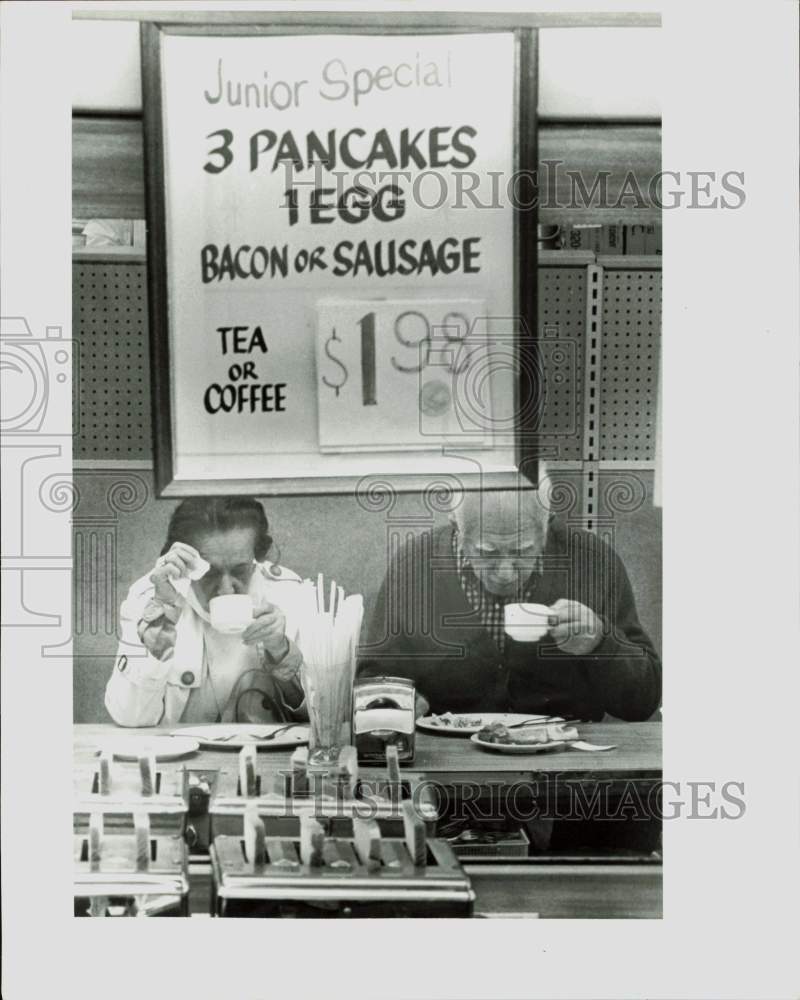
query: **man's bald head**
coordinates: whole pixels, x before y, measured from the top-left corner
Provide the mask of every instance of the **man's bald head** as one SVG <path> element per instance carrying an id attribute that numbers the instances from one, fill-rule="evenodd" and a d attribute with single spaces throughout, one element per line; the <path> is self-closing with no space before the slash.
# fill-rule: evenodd
<path id="1" fill-rule="evenodd" d="M 475 492 L 464 494 L 454 513 L 454 520 L 460 534 L 463 552 L 486 589 L 495 594 L 507 596 L 520 589 L 533 571 L 545 548 L 549 513 L 547 485 L 540 478 L 540 488 Z"/>
<path id="2" fill-rule="evenodd" d="M 455 521 L 461 532 L 467 534 L 485 530 L 502 534 L 514 534 L 527 527 L 533 529 L 546 527 L 549 511 L 544 498 L 538 490 L 506 490 L 465 493 L 455 512 Z"/>

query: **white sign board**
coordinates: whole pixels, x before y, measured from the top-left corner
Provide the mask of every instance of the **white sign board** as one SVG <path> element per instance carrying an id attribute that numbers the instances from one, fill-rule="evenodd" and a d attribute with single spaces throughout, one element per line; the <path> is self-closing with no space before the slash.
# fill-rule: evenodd
<path id="1" fill-rule="evenodd" d="M 167 347 L 170 425 L 171 482 L 360 475 L 379 466 L 397 474 L 458 470 L 458 460 L 441 453 L 445 438 L 498 470 L 514 467 L 513 436 L 498 437 L 494 428 L 513 420 L 514 372 L 501 364 L 489 378 L 495 423 L 461 432 L 450 405 L 433 436 L 421 444 L 407 429 L 420 423 L 420 386 L 397 380 L 398 405 L 414 396 L 414 405 L 392 440 L 390 420 L 374 433 L 342 434 L 350 415 L 349 395 L 321 395 L 327 323 L 322 302 L 339 302 L 343 351 L 357 351 L 354 323 L 373 312 L 378 366 L 390 358 L 381 347 L 388 328 L 394 338 L 399 312 L 421 312 L 434 325 L 447 324 L 446 312 L 481 312 L 484 338 L 498 316 L 506 332 L 515 310 L 514 222 L 508 194 L 514 172 L 516 38 L 512 32 L 451 34 L 229 36 L 164 32 L 160 37 L 161 165 L 163 170 Z M 398 328 L 417 340 L 409 317 Z"/>

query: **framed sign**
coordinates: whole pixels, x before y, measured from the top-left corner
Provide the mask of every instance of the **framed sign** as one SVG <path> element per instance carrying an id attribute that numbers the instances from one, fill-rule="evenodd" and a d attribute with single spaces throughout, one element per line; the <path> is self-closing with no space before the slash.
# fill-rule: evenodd
<path id="1" fill-rule="evenodd" d="M 534 351 L 536 250 L 535 169 L 535 30 L 475 28 L 466 22 L 432 28 L 423 21 L 403 28 L 268 24 L 142 24 L 142 39 L 156 485 L 160 497 L 219 492 L 286 494 L 343 492 L 367 474 L 387 477 L 396 489 L 420 489 L 442 473 L 500 486 L 523 467 L 535 479 L 532 435 L 542 388 Z"/>

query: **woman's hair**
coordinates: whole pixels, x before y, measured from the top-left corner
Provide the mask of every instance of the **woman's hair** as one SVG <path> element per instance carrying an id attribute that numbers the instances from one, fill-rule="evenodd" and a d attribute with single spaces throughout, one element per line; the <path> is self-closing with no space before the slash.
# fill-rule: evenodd
<path id="1" fill-rule="evenodd" d="M 166 542 L 161 554 L 165 554 L 176 541 L 191 544 L 200 536 L 248 527 L 254 534 L 254 554 L 257 561 L 263 561 L 274 543 L 269 533 L 267 518 L 260 502 L 252 498 L 240 496 L 224 496 L 220 497 L 201 497 L 186 499 L 177 506 L 170 519 Z"/>

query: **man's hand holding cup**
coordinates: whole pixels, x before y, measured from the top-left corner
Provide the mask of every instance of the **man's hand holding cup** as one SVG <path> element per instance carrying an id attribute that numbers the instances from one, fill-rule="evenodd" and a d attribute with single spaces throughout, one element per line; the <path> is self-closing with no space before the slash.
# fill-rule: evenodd
<path id="1" fill-rule="evenodd" d="M 558 622 L 550 631 L 550 637 L 563 651 L 572 655 L 586 655 L 594 651 L 602 639 L 603 631 L 603 621 L 594 611 L 579 602 L 560 599 L 552 606 L 552 611 Z"/>

